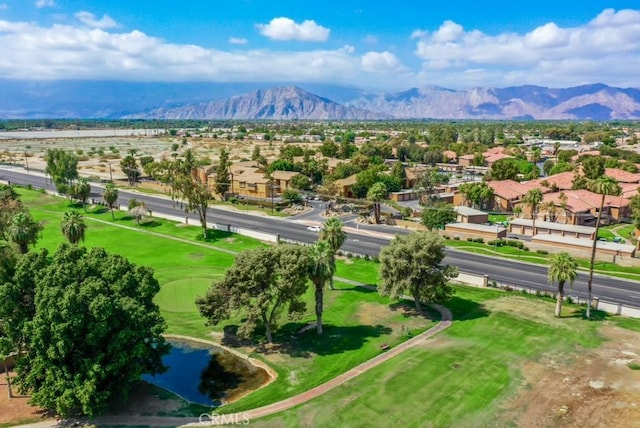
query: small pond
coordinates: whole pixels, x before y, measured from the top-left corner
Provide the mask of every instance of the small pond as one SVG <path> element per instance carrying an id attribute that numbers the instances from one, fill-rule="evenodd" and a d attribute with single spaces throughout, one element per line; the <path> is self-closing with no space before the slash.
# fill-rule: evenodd
<path id="1" fill-rule="evenodd" d="M 269 381 L 269 375 L 264 369 L 254 366 L 250 362 L 214 345 L 192 341 L 172 338 L 167 340 L 172 346 L 172 350 L 162 359 L 168 368 L 167 372 L 155 376 L 143 375 L 143 380 L 174 393 L 187 401 L 208 406 L 219 406 L 222 400 L 226 401 L 244 393 L 258 388 Z"/>

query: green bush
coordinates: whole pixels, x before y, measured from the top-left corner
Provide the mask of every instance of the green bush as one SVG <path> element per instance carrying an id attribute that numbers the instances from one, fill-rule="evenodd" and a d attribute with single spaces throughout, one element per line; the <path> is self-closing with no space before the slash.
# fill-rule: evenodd
<path id="1" fill-rule="evenodd" d="M 632 362 L 628 364 L 628 367 L 632 370 L 640 370 L 640 364 L 633 362 Z"/>
<path id="2" fill-rule="evenodd" d="M 481 238 L 476 238 L 472 241 L 474 242 L 479 243 L 484 243 L 484 239 L 480 237 Z"/>
<path id="3" fill-rule="evenodd" d="M 537 254 L 547 255 L 548 253 L 548 251 L 547 250 L 539 249 L 537 250 L 536 251 Z"/>
<path id="4" fill-rule="evenodd" d="M 460 237 L 456 236 L 455 237 L 454 235 L 453 240 L 460 240 Z"/>
<path id="5" fill-rule="evenodd" d="M 470 237 L 469 237 L 465 239 L 467 240 L 466 241 L 470 242 L 474 242 L 474 238 Z"/>
<path id="6" fill-rule="evenodd" d="M 530 251 L 531 250 L 527 247 L 523 245 L 522 247 L 518 247 L 521 249 L 526 252 Z"/>

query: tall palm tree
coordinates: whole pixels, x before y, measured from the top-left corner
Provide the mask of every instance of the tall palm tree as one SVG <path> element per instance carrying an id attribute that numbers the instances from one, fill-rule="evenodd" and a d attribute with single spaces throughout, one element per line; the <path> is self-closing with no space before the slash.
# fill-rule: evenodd
<path id="1" fill-rule="evenodd" d="M 593 239 L 589 268 L 588 289 L 588 299 L 586 312 L 586 316 L 589 320 L 591 314 L 592 288 L 593 274 L 596 250 L 599 229 L 605 202 L 606 195 L 619 195 L 622 190 L 618 182 L 614 178 L 606 176 L 602 176 L 589 182 L 589 190 L 593 192 L 601 195 L 601 201 L 596 222 L 595 231 Z"/>
<path id="2" fill-rule="evenodd" d="M 539 205 L 541 204 L 543 199 L 543 193 L 539 188 L 535 188 L 528 191 L 525 195 L 522 200 L 524 204 L 528 205 L 531 209 L 532 221 L 532 235 L 535 235 L 535 224 Z"/>
<path id="3" fill-rule="evenodd" d="M 85 178 L 80 178 L 73 186 L 73 191 L 74 197 L 78 199 L 81 203 L 86 212 L 86 202 L 90 194 L 91 189 L 87 179 Z"/>
<path id="4" fill-rule="evenodd" d="M 374 213 L 375 223 L 378 224 L 380 219 L 380 202 L 387 196 L 388 192 L 385 184 L 381 182 L 375 182 L 370 188 L 367 193 L 366 198 L 374 203 Z"/>
<path id="5" fill-rule="evenodd" d="M 324 291 L 324 286 L 327 281 L 335 272 L 335 260 L 334 260 L 331 246 L 325 241 L 318 241 L 310 248 L 309 255 L 310 266 L 309 273 L 309 277 L 315 288 L 315 308 L 317 328 L 317 333 L 322 335 L 322 319 Z"/>
<path id="6" fill-rule="evenodd" d="M 80 241 L 84 241 L 86 228 L 87 228 L 82 215 L 76 211 L 69 211 L 64 213 L 64 215 L 60 225 L 62 233 L 71 244 L 76 245 Z"/>
<path id="7" fill-rule="evenodd" d="M 114 206 L 117 201 L 119 194 L 118 190 L 113 183 L 108 183 L 105 187 L 104 193 L 103 194 L 103 198 L 107 204 L 111 212 L 112 216 L 112 220 L 114 220 L 114 216 L 113 209 Z"/>
<path id="8" fill-rule="evenodd" d="M 561 252 L 551 257 L 548 272 L 548 280 L 551 285 L 555 280 L 558 284 L 558 292 L 556 298 L 555 316 L 560 318 L 561 314 L 562 304 L 564 297 L 564 286 L 567 281 L 572 286 L 577 277 L 577 263 L 569 253 L 565 252 Z"/>
<path id="9" fill-rule="evenodd" d="M 32 218 L 29 212 L 23 211 L 15 214 L 12 218 L 8 228 L 8 236 L 10 240 L 19 246 L 20 253 L 24 254 L 28 252 L 29 245 L 35 244 L 39 236 L 42 226 Z"/>
<path id="10" fill-rule="evenodd" d="M 331 248 L 333 253 L 334 263 L 335 265 L 335 257 L 337 252 L 344 243 L 346 239 L 346 233 L 343 229 L 344 225 L 341 220 L 336 217 L 332 217 L 327 219 L 321 232 L 320 231 L 319 239 L 327 242 Z M 334 290 L 333 275 L 329 279 L 329 285 L 330 289 Z"/>

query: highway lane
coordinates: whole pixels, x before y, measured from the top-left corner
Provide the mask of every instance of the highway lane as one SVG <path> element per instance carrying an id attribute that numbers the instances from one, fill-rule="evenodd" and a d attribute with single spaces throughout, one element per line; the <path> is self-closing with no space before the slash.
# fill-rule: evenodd
<path id="1" fill-rule="evenodd" d="M 518 262 L 511 260 L 448 249 L 445 263 L 457 266 L 463 272 L 488 275 L 489 281 L 537 289 L 554 290 L 547 282 L 547 266 Z M 297 223 L 289 219 L 259 216 L 213 208 L 209 210 L 208 221 L 220 224 L 226 224 L 267 233 L 279 234 L 281 237 L 307 243 L 313 243 L 317 238 L 317 232 L 306 231 L 306 225 Z M 593 285 L 594 296 L 598 296 L 603 300 L 640 307 L 640 282 L 598 275 L 595 275 Z M 358 226 L 362 229 L 355 233 L 348 233 L 343 250 L 360 254 L 377 255 L 381 247 L 388 245 L 391 232 L 407 234 L 407 230 L 376 226 Z M 167 197 L 120 190 L 119 203 L 125 207 L 131 198 L 143 201 L 152 212 L 162 213 L 184 218 L 187 214 L 180 208 L 180 204 Z M 37 188 L 54 188 L 45 177 L 33 174 L 26 174 L 22 169 L 0 169 L 0 179 L 26 185 L 30 184 Z M 587 273 L 581 271 L 570 294 L 586 298 Z M 101 199 L 102 189 L 92 184 L 92 198 Z M 190 224 L 198 224 L 197 216 L 192 213 L 188 215 Z M 369 233 L 380 229 L 385 233 L 379 236 Z"/>

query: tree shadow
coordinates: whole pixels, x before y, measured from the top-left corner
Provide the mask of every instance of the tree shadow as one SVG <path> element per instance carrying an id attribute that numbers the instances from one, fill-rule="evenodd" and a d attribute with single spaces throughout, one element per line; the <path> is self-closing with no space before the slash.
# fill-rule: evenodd
<path id="1" fill-rule="evenodd" d="M 581 305 L 574 308 L 574 310 L 570 315 L 566 315 L 561 318 L 580 318 L 591 321 L 595 321 L 599 322 L 601 321 L 605 321 L 611 318 L 611 315 L 606 312 L 592 308 L 590 314 L 590 319 L 587 319 L 586 314 L 586 305 Z"/>
<path id="2" fill-rule="evenodd" d="M 260 339 L 256 334 L 255 338 L 245 338 L 238 335 L 239 326 L 234 324 L 232 324 L 223 326 L 223 336 L 221 340 L 221 344 L 232 348 L 249 347 L 256 345 L 256 339 Z"/>
<path id="3" fill-rule="evenodd" d="M 200 241 L 209 242 L 214 242 L 228 238 L 232 237 L 234 235 L 229 232 L 216 229 L 206 229 L 206 239 L 202 234 L 198 234 L 196 240 Z"/>
<path id="4" fill-rule="evenodd" d="M 486 317 L 490 314 L 484 305 L 477 302 L 465 299 L 455 296 L 454 296 L 442 305 L 446 307 L 452 311 L 454 321 L 466 321 Z"/>
<path id="5" fill-rule="evenodd" d="M 285 332 L 297 331 L 305 324 L 299 323 L 290 323 L 283 326 L 279 331 L 273 345 L 268 348 L 261 346 L 258 351 L 268 353 L 280 352 L 293 357 L 304 358 L 310 358 L 314 355 L 333 355 L 360 349 L 371 339 L 392 333 L 392 329 L 386 326 L 381 325 L 335 326 L 328 324 L 323 325 L 323 334 L 318 335 L 315 328 L 293 335 L 284 336 Z"/>
<path id="6" fill-rule="evenodd" d="M 198 390 L 212 400 L 216 401 L 226 396 L 228 391 L 236 388 L 245 381 L 244 376 L 240 373 L 246 371 L 241 369 L 236 368 L 237 371 L 228 370 L 219 360 L 219 354 L 213 354 L 206 367 L 202 372 L 200 378 L 200 382 L 198 386 Z"/>
<path id="7" fill-rule="evenodd" d="M 427 304 L 421 304 L 421 306 L 423 313 L 421 314 L 418 312 L 413 301 L 407 299 L 403 299 L 399 301 L 391 304 L 390 303 L 389 307 L 392 311 L 397 312 L 401 312 L 404 317 L 409 318 L 422 318 L 429 321 L 439 321 L 441 318 L 441 314 L 435 309 L 431 306 Z"/>
<path id="8" fill-rule="evenodd" d="M 109 212 L 109 209 L 105 207 L 101 206 L 97 206 L 91 210 L 91 213 L 96 214 L 103 214 Z"/>
<path id="9" fill-rule="evenodd" d="M 148 228 L 152 228 L 156 227 L 161 226 L 161 223 L 159 221 L 153 220 L 142 220 L 139 225 L 142 227 Z"/>

